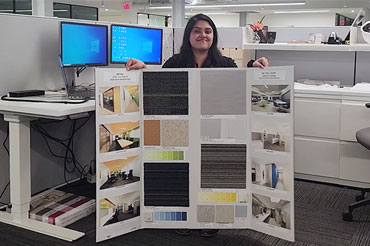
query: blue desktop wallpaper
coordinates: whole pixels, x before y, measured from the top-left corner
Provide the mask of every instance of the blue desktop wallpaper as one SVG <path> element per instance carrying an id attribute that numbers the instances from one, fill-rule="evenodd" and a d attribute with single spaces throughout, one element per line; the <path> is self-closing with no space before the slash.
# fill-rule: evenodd
<path id="1" fill-rule="evenodd" d="M 111 61 L 114 63 L 123 63 L 127 62 L 131 58 L 135 58 L 140 60 L 146 63 L 152 63 L 161 64 L 162 44 L 162 30 L 160 29 L 140 28 L 136 27 L 118 26 L 112 25 L 112 31 L 111 36 L 112 40 L 111 47 Z"/>
<path id="2" fill-rule="evenodd" d="M 62 23 L 62 38 L 61 42 L 62 46 L 62 57 L 64 66 L 69 66 L 97 64 L 105 65 L 108 63 L 107 50 L 107 26 L 100 26 L 77 24 Z"/>

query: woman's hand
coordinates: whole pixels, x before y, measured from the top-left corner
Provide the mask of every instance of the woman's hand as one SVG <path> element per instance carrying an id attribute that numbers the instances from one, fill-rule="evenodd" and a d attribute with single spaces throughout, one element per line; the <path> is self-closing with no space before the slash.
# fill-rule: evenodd
<path id="1" fill-rule="evenodd" d="M 261 57 L 259 58 L 253 62 L 252 66 L 254 67 L 263 68 L 268 67 L 269 65 L 268 59 L 264 57 Z"/>
<path id="2" fill-rule="evenodd" d="M 126 70 L 137 70 L 141 69 L 146 68 L 146 67 L 145 63 L 139 60 L 132 58 L 130 58 L 127 62 L 125 68 L 126 66 Z"/>

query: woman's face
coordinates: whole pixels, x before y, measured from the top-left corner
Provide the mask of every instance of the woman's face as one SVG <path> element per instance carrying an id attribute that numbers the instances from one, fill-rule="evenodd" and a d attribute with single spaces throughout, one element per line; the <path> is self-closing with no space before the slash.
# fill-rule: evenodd
<path id="1" fill-rule="evenodd" d="M 204 51 L 208 51 L 208 50 L 211 46 L 213 42 L 213 30 L 212 28 L 207 21 L 202 20 L 198 20 L 195 24 L 190 34 L 190 43 L 193 50 Z"/>

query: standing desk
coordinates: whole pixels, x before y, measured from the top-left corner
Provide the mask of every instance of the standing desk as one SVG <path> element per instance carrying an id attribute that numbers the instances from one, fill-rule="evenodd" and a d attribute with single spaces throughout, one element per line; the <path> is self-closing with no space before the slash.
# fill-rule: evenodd
<path id="1" fill-rule="evenodd" d="M 9 140 L 10 162 L 10 199 L 12 206 L 11 213 L 4 212 L 0 212 L 0 221 L 9 224 L 65 240 L 72 241 L 82 237 L 85 233 L 29 219 L 29 213 L 31 197 L 31 191 L 30 140 L 30 121 L 42 118 L 62 120 L 72 115 L 83 113 L 95 110 L 95 101 L 93 100 L 80 104 L 44 103 L 18 102 L 0 100 L 0 113 L 4 114 L 4 120 L 9 122 Z"/>

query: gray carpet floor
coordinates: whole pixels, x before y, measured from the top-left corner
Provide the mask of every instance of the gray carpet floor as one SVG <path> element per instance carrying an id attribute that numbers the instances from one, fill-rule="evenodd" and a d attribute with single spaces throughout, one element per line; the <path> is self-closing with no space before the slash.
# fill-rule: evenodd
<path id="1" fill-rule="evenodd" d="M 210 238 L 204 238 L 200 237 L 199 231 L 193 231 L 191 236 L 182 236 L 178 235 L 172 230 L 156 230 L 148 229 L 136 231 L 98 244 L 99 245 L 116 246 L 132 246 L 151 245 L 155 246 L 174 245 L 202 245 L 217 246 L 221 245 L 230 246 L 263 245 L 276 245 L 280 246 L 287 245 L 312 246 L 316 245 L 329 246 L 363 246 L 370 245 L 370 207 L 361 208 L 354 212 L 354 222 L 343 222 L 341 214 L 342 210 L 349 204 L 355 200 L 355 196 L 359 192 L 353 189 L 304 181 L 295 180 L 295 229 L 296 243 L 289 242 L 251 230 L 221 230 L 217 236 Z M 67 242 L 5 224 L 0 223 L 0 246 L 28 245 L 82 245 L 95 245 L 95 216 L 92 215 L 70 226 L 70 228 L 86 232 L 86 236 L 72 243 Z"/>

